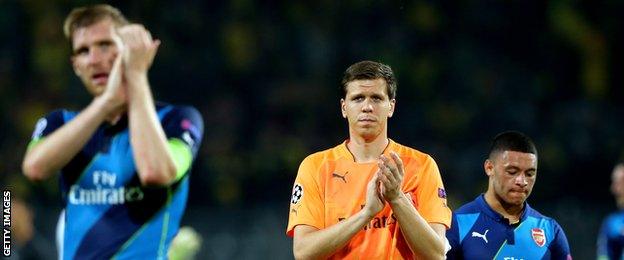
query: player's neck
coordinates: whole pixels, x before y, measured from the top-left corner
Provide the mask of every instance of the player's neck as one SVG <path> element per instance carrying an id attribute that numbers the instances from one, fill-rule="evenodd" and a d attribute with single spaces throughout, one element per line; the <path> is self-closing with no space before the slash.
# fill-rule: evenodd
<path id="1" fill-rule="evenodd" d="M 513 205 L 505 203 L 502 199 L 498 197 L 490 190 L 488 190 L 485 195 L 485 199 L 487 204 L 495 211 L 501 215 L 505 218 L 509 220 L 510 224 L 517 223 L 520 219 L 524 209 L 524 203 L 520 205 Z"/>
<path id="2" fill-rule="evenodd" d="M 389 139 L 384 135 L 380 135 L 375 138 L 370 140 L 362 138 L 353 138 L 353 136 L 349 139 L 347 143 L 347 147 L 354 157 L 356 163 L 362 163 L 375 162 L 387 147 L 389 143 Z"/>
<path id="3" fill-rule="evenodd" d="M 616 197 L 616 204 L 619 210 L 624 210 L 624 198 L 622 197 Z"/>

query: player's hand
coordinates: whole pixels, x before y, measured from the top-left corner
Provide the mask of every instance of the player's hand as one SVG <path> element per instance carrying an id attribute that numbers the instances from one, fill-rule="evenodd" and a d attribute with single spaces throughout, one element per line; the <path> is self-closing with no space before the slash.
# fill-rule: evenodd
<path id="1" fill-rule="evenodd" d="M 379 179 L 381 172 L 377 171 L 368 183 L 367 188 L 366 200 L 365 205 L 363 209 L 366 211 L 366 215 L 372 218 L 379 212 L 384 208 L 384 202 L 379 191 L 380 184 L 379 183 Z"/>
<path id="2" fill-rule="evenodd" d="M 390 158 L 384 155 L 381 155 L 378 161 L 378 166 L 381 173 L 379 178 L 381 183 L 381 192 L 385 201 L 391 202 L 396 199 L 400 197 L 402 193 L 402 186 L 404 174 L 404 170 L 403 163 L 398 154 L 394 152 L 390 152 Z"/>
<path id="3" fill-rule="evenodd" d="M 160 40 L 153 40 L 151 34 L 143 25 L 137 24 L 129 24 L 118 29 L 118 33 L 124 45 L 123 60 L 126 73 L 146 73 L 152 63 L 160 44 Z"/>
<path id="4" fill-rule="evenodd" d="M 120 38 L 116 35 L 113 35 L 113 41 L 114 41 L 119 53 L 115 59 L 111 70 L 109 76 L 106 87 L 104 91 L 101 96 L 102 99 L 106 105 L 108 111 L 112 111 L 116 110 L 127 103 L 127 94 L 126 87 L 124 83 L 124 69 L 123 58 L 121 54 L 123 52 L 124 46 Z"/>

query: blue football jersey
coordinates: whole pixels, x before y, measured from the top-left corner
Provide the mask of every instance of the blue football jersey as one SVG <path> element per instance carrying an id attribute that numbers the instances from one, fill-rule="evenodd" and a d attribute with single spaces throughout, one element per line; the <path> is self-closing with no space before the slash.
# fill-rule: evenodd
<path id="1" fill-rule="evenodd" d="M 454 212 L 450 230 L 446 234 L 452 249 L 447 253 L 447 259 L 495 259 L 514 260 L 553 259 L 571 259 L 568 242 L 563 230 L 555 220 L 542 215 L 525 203 L 524 210 L 519 223 L 512 225 L 501 215 L 493 210 L 486 202 L 484 196 L 480 195 L 473 201 L 464 205 Z"/>
<path id="2" fill-rule="evenodd" d="M 603 222 L 597 241 L 597 259 L 602 260 L 611 259 L 609 260 L 624 259 L 623 248 L 624 250 L 624 211 L 619 211 L 608 216 Z"/>
<path id="3" fill-rule="evenodd" d="M 162 187 L 142 187 L 135 165 L 130 140 L 127 118 L 125 116 L 115 125 L 102 124 L 96 131 L 84 147 L 61 171 L 59 182 L 64 210 L 59 225 L 59 255 L 64 259 L 99 259 L 103 258 L 132 259 L 159 259 L 166 258 L 168 248 L 178 229 L 186 205 L 189 182 L 188 169 L 184 176 L 170 186 Z M 184 142 L 190 149 L 194 158 L 199 147 L 203 133 L 203 122 L 200 114 L 194 108 L 159 104 L 156 108 L 159 120 L 168 139 L 176 138 Z M 56 110 L 38 121 L 33 137 L 34 141 L 43 138 L 74 118 L 78 112 Z"/>

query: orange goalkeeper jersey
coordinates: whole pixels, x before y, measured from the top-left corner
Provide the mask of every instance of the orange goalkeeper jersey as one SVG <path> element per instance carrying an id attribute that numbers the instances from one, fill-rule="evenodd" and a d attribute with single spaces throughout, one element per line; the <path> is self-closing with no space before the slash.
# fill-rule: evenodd
<path id="1" fill-rule="evenodd" d="M 290 207 L 287 235 L 292 237 L 296 225 L 309 225 L 322 230 L 357 213 L 365 204 L 367 183 L 378 169 L 377 163 L 356 163 L 345 142 L 336 147 L 310 155 L 301 164 L 294 184 Z M 446 195 L 438 168 L 434 160 L 428 155 L 390 140 L 383 153 L 390 158 L 390 150 L 398 153 L 404 164 L 404 176 L 402 190 L 410 195 L 418 213 L 429 223 L 440 223 L 449 228 L 451 219 L 451 212 L 446 203 Z M 342 248 L 330 257 L 334 259 L 413 259 L 414 256 L 402 235 L 399 226 L 390 206 L 387 202 L 385 207 Z"/>

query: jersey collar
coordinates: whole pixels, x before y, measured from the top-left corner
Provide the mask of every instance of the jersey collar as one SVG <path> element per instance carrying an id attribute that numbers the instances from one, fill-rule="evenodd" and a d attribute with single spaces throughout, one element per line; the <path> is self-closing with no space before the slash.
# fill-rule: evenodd
<path id="1" fill-rule="evenodd" d="M 353 162 L 355 162 L 355 160 L 354 156 L 350 151 L 347 146 L 347 144 L 349 141 L 349 139 L 346 139 L 343 143 L 339 145 L 339 154 L 343 157 L 345 157 L 349 159 Z M 388 142 L 387 146 L 383 150 L 382 154 L 390 158 L 390 152 L 392 151 L 396 151 L 396 145 L 397 145 L 392 139 L 388 138 Z"/>
<path id="2" fill-rule="evenodd" d="M 480 207 L 482 212 L 494 219 L 498 222 L 507 223 L 509 226 L 508 220 L 505 218 L 500 214 L 491 208 L 489 204 L 488 205 L 485 199 L 484 194 L 481 194 L 481 195 L 477 197 L 475 201 L 479 206 Z M 519 223 L 523 222 L 529 215 L 529 212 L 533 210 L 525 200 L 524 205 L 524 209 L 520 218 L 520 222 Z"/>

